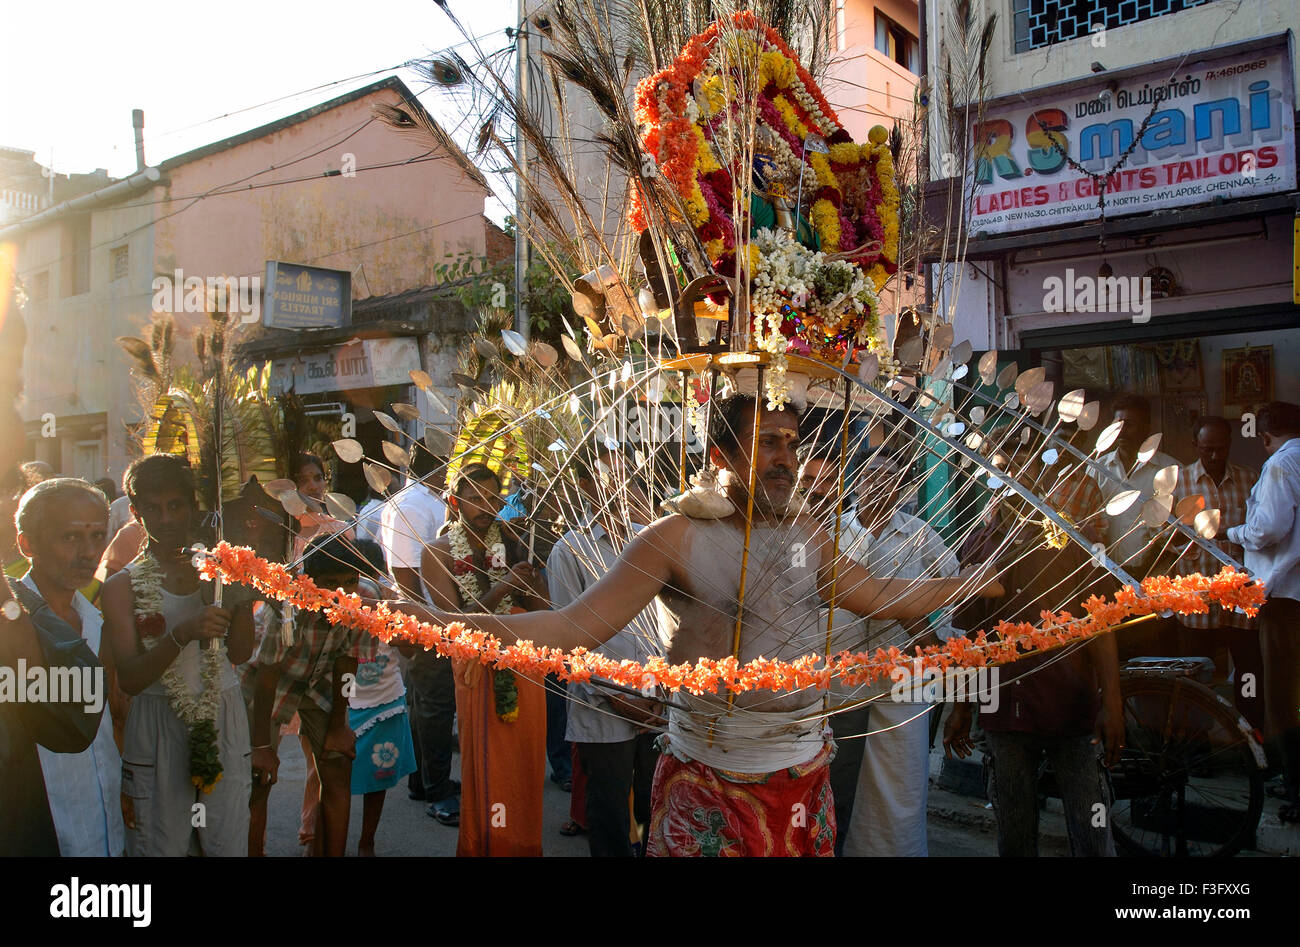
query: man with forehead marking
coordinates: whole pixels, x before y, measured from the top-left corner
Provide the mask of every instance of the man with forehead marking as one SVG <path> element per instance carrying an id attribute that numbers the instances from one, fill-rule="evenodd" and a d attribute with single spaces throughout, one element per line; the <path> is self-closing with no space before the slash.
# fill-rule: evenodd
<path id="1" fill-rule="evenodd" d="M 920 617 L 977 589 L 984 595 L 1000 595 L 998 584 L 983 578 L 907 581 L 876 579 L 846 557 L 832 563 L 830 537 L 816 519 L 790 510 L 797 469 L 798 413 L 793 407 L 759 413 L 755 439 L 756 398 L 735 394 L 718 400 L 710 412 L 711 457 L 730 511 L 714 519 L 677 513 L 658 520 L 632 540 L 604 578 L 562 609 L 507 616 L 452 614 L 403 605 L 404 610 L 441 624 L 458 620 L 510 643 L 521 639 L 555 648 L 593 647 L 609 639 L 654 601 L 670 663 L 731 655 L 738 603 L 750 466 L 756 483 L 738 658 L 742 663 L 760 655 L 788 659 L 824 648 L 824 626 L 818 614 L 837 567 L 836 603 L 860 615 L 904 619 Z M 831 747 L 818 691 L 782 692 L 759 690 L 736 695 L 733 710 L 725 696 L 679 693 L 675 699 L 690 709 L 672 708 L 655 779 L 648 855 L 831 855 L 836 822 L 827 773 Z"/>

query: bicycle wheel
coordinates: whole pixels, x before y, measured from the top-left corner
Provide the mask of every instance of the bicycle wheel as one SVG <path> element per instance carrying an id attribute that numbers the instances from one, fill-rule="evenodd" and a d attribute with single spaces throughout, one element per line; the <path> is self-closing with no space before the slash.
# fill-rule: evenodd
<path id="1" fill-rule="evenodd" d="M 1110 772 L 1114 798 L 1111 823 L 1116 843 L 1129 854 L 1156 857 L 1228 857 L 1253 840 L 1265 797 L 1259 761 L 1245 724 L 1232 706 L 1208 688 L 1186 678 L 1124 676 L 1121 685 L 1127 735 L 1121 762 Z"/>

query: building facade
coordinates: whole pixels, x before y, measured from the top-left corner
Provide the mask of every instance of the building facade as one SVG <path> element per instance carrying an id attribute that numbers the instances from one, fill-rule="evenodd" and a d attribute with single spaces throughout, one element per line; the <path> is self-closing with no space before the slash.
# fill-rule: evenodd
<path id="1" fill-rule="evenodd" d="M 1202 415 L 1225 416 L 1247 435 L 1234 439 L 1233 461 L 1258 467 L 1265 455 L 1249 424 L 1249 414 L 1268 399 L 1300 401 L 1300 308 L 1296 304 L 1296 33 L 1300 11 L 1292 2 L 1079 4 L 1042 6 L 1015 0 L 987 0 L 972 4 L 977 25 L 997 13 L 980 100 L 969 111 L 969 126 L 955 133 L 933 114 L 932 140 L 965 133 L 973 148 L 959 173 L 937 148 L 931 155 L 931 217 L 942 221 L 948 196 L 965 195 L 964 213 L 949 222 L 968 238 L 963 263 L 932 269 L 932 304 L 954 322 L 956 337 L 1026 366 L 1043 365 L 1060 392 L 1081 388 L 1104 406 L 1122 393 L 1139 393 L 1152 403 L 1153 429 L 1163 432 L 1162 449 L 1185 463 L 1194 460 L 1192 427 Z M 961 33 L 951 4 L 928 4 L 928 63 L 955 59 Z M 950 244 L 935 259 L 956 257 Z"/>
<path id="2" fill-rule="evenodd" d="M 258 289 L 257 308 L 234 341 L 256 356 L 277 362 L 277 376 L 293 380 L 292 359 L 329 356 L 330 346 L 352 341 L 349 323 L 340 340 L 315 329 L 273 332 L 258 327 L 267 263 L 277 261 L 338 271 L 349 279 L 353 318 L 360 324 L 386 300 L 438 283 L 437 266 L 460 254 L 484 255 L 488 222 L 483 215 L 487 186 L 462 153 L 448 154 L 377 121 L 371 111 L 379 103 L 419 109 L 414 96 L 397 78 L 387 78 L 258 128 L 140 169 L 134 176 L 38 211 L 0 230 L 0 240 L 17 244 L 19 274 L 29 295 L 24 419 L 28 424 L 29 456 L 47 460 L 66 475 L 119 478 L 130 458 L 129 425 L 140 422 L 125 359 L 113 339 L 140 335 L 155 313 L 171 311 L 176 323 L 176 357 L 192 358 L 194 333 L 206 317 L 184 304 L 184 294 L 159 291 L 159 287 L 181 287 L 185 279 L 233 278 Z M 444 349 L 464 332 L 464 312 L 449 303 L 424 307 L 418 320 L 371 320 L 365 332 L 401 331 L 409 342 L 392 345 L 388 366 L 431 369 L 422 353 Z M 343 387 L 303 393 L 306 400 L 373 410 L 382 394 L 399 401 L 416 401 L 408 376 L 400 392 L 389 392 L 370 377 L 355 396 Z"/>

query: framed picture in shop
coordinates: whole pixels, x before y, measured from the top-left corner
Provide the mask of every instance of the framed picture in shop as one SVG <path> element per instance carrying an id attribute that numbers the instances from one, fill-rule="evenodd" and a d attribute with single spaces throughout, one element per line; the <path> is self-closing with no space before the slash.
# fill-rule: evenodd
<path id="1" fill-rule="evenodd" d="M 1167 393 L 1204 390 L 1204 384 L 1199 339 L 1194 338 L 1155 343 L 1154 348 L 1159 368 L 1161 392 Z"/>
<path id="2" fill-rule="evenodd" d="M 1266 402 L 1274 399 L 1273 346 L 1247 346 L 1240 348 L 1222 350 L 1223 378 L 1223 397 L 1225 417 L 1236 418 Z"/>

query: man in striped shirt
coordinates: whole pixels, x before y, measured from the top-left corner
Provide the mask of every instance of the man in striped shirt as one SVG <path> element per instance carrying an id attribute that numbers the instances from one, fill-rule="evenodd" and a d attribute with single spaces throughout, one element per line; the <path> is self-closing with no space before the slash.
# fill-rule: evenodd
<path id="1" fill-rule="evenodd" d="M 1254 470 L 1229 462 L 1231 443 L 1231 424 L 1223 417 L 1205 416 L 1199 419 L 1193 431 L 1198 458 L 1195 462 L 1181 467 L 1174 494 L 1175 506 L 1188 497 L 1202 497 L 1199 508 L 1220 510 L 1220 526 L 1216 543 L 1219 549 L 1240 563 L 1244 561 L 1244 549 L 1227 538 L 1227 530 L 1245 523 L 1247 500 L 1259 477 Z M 1179 651 L 1184 654 L 1205 653 L 1216 644 L 1228 648 L 1234 668 L 1235 701 L 1238 710 L 1256 728 L 1263 729 L 1262 660 L 1257 618 L 1211 604 L 1209 614 L 1179 616 Z M 1223 565 L 1205 549 L 1194 545 L 1177 561 L 1176 570 L 1181 575 L 1196 573 L 1213 577 Z"/>

